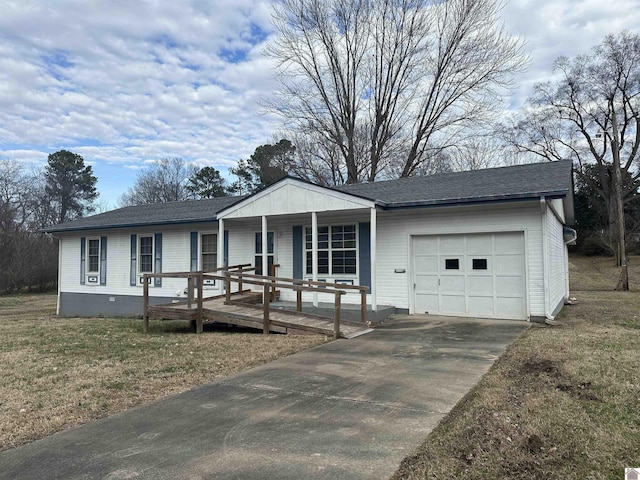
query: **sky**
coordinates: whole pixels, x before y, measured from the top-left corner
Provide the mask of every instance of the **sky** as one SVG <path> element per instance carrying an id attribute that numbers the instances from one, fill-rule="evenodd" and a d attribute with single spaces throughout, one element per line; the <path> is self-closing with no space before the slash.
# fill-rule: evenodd
<path id="1" fill-rule="evenodd" d="M 277 140 L 280 120 L 261 107 L 276 87 L 272 64 L 261 52 L 273 32 L 270 22 L 271 2 L 264 0 L 0 0 L 0 158 L 18 161 L 25 169 L 44 166 L 48 154 L 64 149 L 81 154 L 97 175 L 101 210 L 117 207 L 120 194 L 133 185 L 139 170 L 162 158 L 180 157 L 199 166 L 213 166 L 224 173 L 240 159 L 249 157 L 257 146 Z M 506 0 L 501 16 L 506 31 L 525 40 L 524 49 L 531 59 L 528 69 L 517 76 L 515 89 L 506 101 L 507 108 L 517 109 L 525 102 L 535 83 L 551 78 L 553 60 L 562 54 L 570 57 L 587 52 L 607 34 L 627 29 L 640 34 L 640 0 Z"/>

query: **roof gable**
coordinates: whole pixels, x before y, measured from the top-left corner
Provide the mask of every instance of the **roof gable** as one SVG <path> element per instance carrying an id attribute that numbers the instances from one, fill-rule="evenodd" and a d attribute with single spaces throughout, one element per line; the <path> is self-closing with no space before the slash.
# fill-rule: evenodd
<path id="1" fill-rule="evenodd" d="M 279 215 L 309 213 L 313 212 L 345 210 L 371 208 L 375 206 L 375 202 L 355 195 L 310 183 L 290 177 L 285 178 L 219 212 L 218 218 L 234 218 L 255 217 L 265 215 Z"/>

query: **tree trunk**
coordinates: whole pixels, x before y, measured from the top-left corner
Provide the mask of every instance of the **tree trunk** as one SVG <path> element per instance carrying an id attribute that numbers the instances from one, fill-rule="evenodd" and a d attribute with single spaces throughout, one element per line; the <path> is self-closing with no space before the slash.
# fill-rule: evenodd
<path id="1" fill-rule="evenodd" d="M 621 268 L 619 280 L 615 290 L 628 291 L 629 287 L 625 234 L 625 225 L 622 180 L 620 157 L 620 150 L 619 135 L 615 108 L 612 99 L 610 105 L 612 120 L 612 132 L 613 180 L 613 195 L 615 204 L 617 229 L 616 240 L 617 238 L 619 264 Z"/>

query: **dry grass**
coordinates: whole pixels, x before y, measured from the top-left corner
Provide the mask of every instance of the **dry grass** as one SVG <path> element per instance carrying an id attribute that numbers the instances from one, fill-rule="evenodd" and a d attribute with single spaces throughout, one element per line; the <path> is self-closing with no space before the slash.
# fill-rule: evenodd
<path id="1" fill-rule="evenodd" d="M 615 292 L 603 290 L 615 286 L 615 268 L 607 266 L 610 259 L 588 258 L 571 258 L 571 284 L 602 291 L 571 291 L 580 304 L 565 308 L 560 317 L 562 325 L 557 327 L 534 326 L 515 343 L 476 387 L 431 434 L 415 455 L 404 460 L 394 479 L 443 478 L 488 479 L 619 479 L 624 477 L 624 466 L 640 466 L 640 296 L 637 292 Z M 631 277 L 632 281 L 640 279 L 637 270 Z"/>
<path id="2" fill-rule="evenodd" d="M 46 436 L 54 432 L 164 397 L 319 344 L 326 340 L 320 336 L 296 336 L 270 335 L 224 330 L 217 331 L 207 330 L 201 335 L 192 334 L 188 322 L 151 322 L 151 334 L 143 334 L 141 321 L 124 319 L 62 319 L 54 316 L 56 298 L 53 294 L 0 297 L 0 439 L 0 451 Z"/>
<path id="3" fill-rule="evenodd" d="M 616 266 L 612 257 L 578 256 L 571 256 L 569 265 L 572 291 L 600 291 L 611 290 L 615 288 L 619 275 L 619 267 Z M 630 285 L 631 289 L 636 291 L 640 290 L 640 256 L 634 255 L 628 258 Z"/>

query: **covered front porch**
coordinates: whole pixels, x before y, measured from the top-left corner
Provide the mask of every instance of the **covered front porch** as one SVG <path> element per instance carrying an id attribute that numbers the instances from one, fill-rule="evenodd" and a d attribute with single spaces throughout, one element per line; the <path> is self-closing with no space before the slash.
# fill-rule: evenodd
<path id="1" fill-rule="evenodd" d="M 286 178 L 265 189 L 232 205 L 218 214 L 218 257 L 223 265 L 250 263 L 255 266 L 255 274 L 267 273 L 276 276 L 325 283 L 368 287 L 366 303 L 374 318 L 378 309 L 376 286 L 377 214 L 376 202 L 291 178 Z M 321 309 L 324 303 L 332 303 L 334 299 L 317 292 L 304 292 L 303 301 L 316 309 Z M 348 290 L 343 299 L 344 304 L 359 304 L 361 300 L 356 290 Z M 289 292 L 282 292 L 279 300 L 291 303 L 297 299 Z"/>

